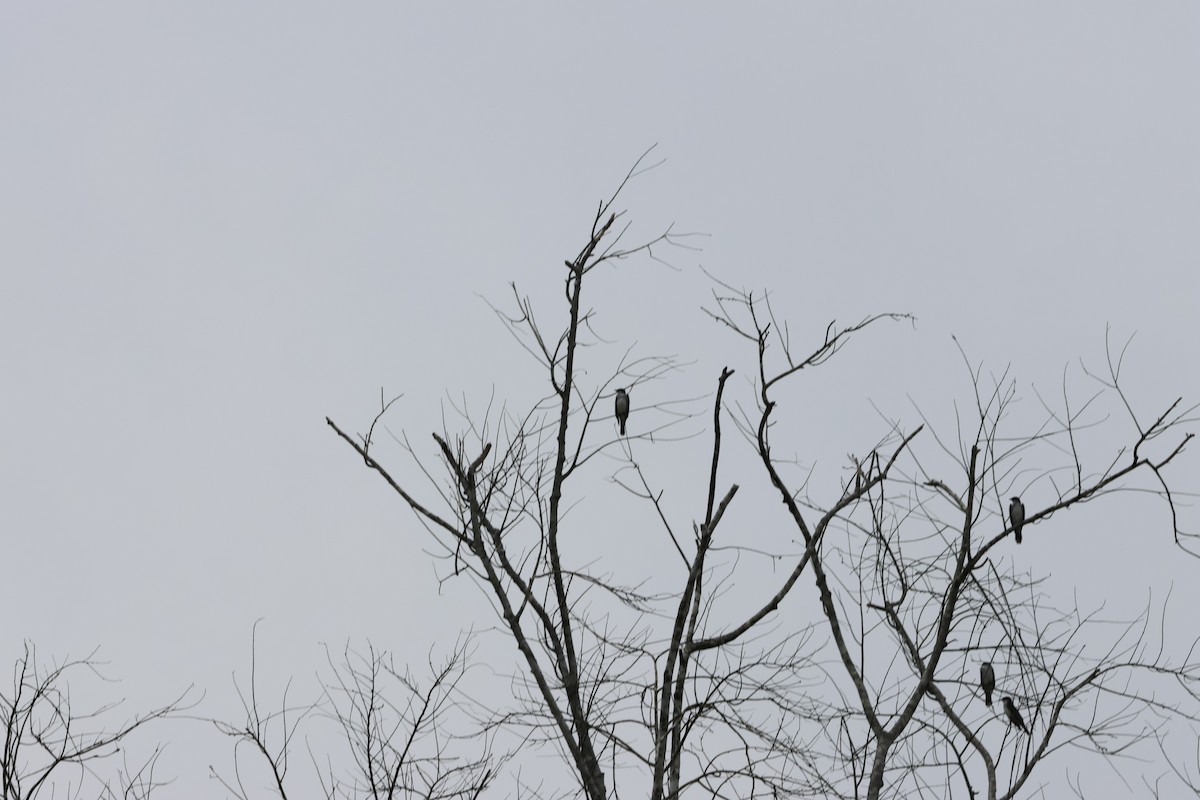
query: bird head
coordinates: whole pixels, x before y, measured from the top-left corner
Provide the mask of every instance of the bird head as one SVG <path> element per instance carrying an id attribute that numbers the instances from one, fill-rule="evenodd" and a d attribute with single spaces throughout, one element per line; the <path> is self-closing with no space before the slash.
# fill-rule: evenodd
<path id="1" fill-rule="evenodd" d="M 1010 498 L 1010 503 L 1013 504 L 1017 504 L 1021 502 L 1019 497 L 1015 497 Z"/>
<path id="2" fill-rule="evenodd" d="M 992 665 L 993 664 L 989 661 L 984 661 L 983 663 L 982 661 L 982 666 L 991 667 Z"/>

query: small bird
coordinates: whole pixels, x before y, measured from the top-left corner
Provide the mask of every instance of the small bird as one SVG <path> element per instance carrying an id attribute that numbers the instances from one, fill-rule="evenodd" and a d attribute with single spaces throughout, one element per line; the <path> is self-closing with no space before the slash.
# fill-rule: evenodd
<path id="1" fill-rule="evenodd" d="M 1014 704 L 1011 697 L 1005 696 L 1002 700 L 1005 712 L 1009 722 L 1024 733 L 1029 733 L 1019 711 Z"/>
<path id="2" fill-rule="evenodd" d="M 1015 540 L 1018 545 L 1022 543 L 1022 530 L 1025 519 L 1025 508 L 1019 497 L 1012 497 L 1010 501 L 1009 512 L 1009 517 L 1015 536 Z"/>
<path id="3" fill-rule="evenodd" d="M 630 401 L 626 389 L 620 388 L 616 390 L 615 405 L 615 414 L 619 425 L 621 437 L 626 435 L 626 422 L 629 415 L 630 407 Z"/>
<path id="4" fill-rule="evenodd" d="M 992 694 L 995 687 L 995 674 L 991 662 L 986 661 L 982 663 L 980 670 L 980 683 L 985 695 L 985 703 L 988 707 L 992 707 Z"/>

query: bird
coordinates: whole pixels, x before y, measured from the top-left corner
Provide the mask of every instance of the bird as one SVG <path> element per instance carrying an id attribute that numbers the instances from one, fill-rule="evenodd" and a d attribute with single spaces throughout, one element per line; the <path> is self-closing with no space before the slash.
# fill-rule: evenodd
<path id="1" fill-rule="evenodd" d="M 1023 720 L 1019 711 L 1014 704 L 1011 697 L 1005 696 L 1002 700 L 1004 707 L 1005 713 L 1010 724 L 1014 725 L 1022 732 L 1028 734 L 1029 732 Z"/>
<path id="2" fill-rule="evenodd" d="M 630 403 L 627 390 L 623 388 L 619 388 L 616 392 L 615 403 L 615 414 L 619 425 L 621 437 L 626 435 L 626 422 L 629 415 L 630 407 Z"/>
<path id="3" fill-rule="evenodd" d="M 1019 497 L 1012 497 L 1010 501 L 1009 512 L 1009 517 L 1015 536 L 1015 540 L 1018 545 L 1022 543 L 1022 530 L 1025 519 L 1025 508 Z"/>
<path id="4" fill-rule="evenodd" d="M 980 683 L 985 695 L 985 703 L 988 707 L 992 707 L 992 694 L 995 687 L 995 674 L 991 662 L 985 661 L 980 668 Z"/>

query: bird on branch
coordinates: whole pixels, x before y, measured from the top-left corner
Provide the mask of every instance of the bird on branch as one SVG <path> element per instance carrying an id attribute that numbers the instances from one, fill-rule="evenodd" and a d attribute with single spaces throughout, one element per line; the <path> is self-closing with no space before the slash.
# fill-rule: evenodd
<path id="1" fill-rule="evenodd" d="M 630 401 L 626 389 L 620 388 L 616 390 L 615 407 L 615 414 L 620 430 L 620 436 L 626 436 L 626 422 L 628 418 L 630 409 Z"/>
<path id="2" fill-rule="evenodd" d="M 1015 535 L 1015 540 L 1018 545 L 1022 543 L 1022 530 L 1025 519 L 1025 508 L 1019 497 L 1012 497 L 1010 501 L 1009 512 L 1010 522 Z"/>
<path id="3" fill-rule="evenodd" d="M 1009 722 L 1024 733 L 1028 734 L 1029 732 L 1019 711 L 1014 704 L 1011 697 L 1005 696 L 1002 700 L 1006 716 Z"/>
<path id="4" fill-rule="evenodd" d="M 996 683 L 994 670 L 991 662 L 986 661 L 981 665 L 980 672 L 980 681 L 981 687 L 985 695 L 985 703 L 988 707 L 992 707 L 992 695 Z"/>

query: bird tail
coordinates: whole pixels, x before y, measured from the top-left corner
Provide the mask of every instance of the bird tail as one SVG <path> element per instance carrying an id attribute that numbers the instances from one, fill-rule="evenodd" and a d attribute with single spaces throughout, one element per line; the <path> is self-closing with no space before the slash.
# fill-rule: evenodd
<path id="1" fill-rule="evenodd" d="M 625 437 L 626 433 L 626 421 L 623 419 L 619 421 L 620 429 L 620 435 Z"/>
<path id="2" fill-rule="evenodd" d="M 992 695 L 990 691 L 985 692 L 985 705 L 991 708 L 992 704 Z"/>
<path id="3" fill-rule="evenodd" d="M 1014 533 L 1015 533 L 1015 538 L 1016 544 L 1020 545 L 1022 542 L 1022 535 L 1020 529 L 1016 529 Z"/>

